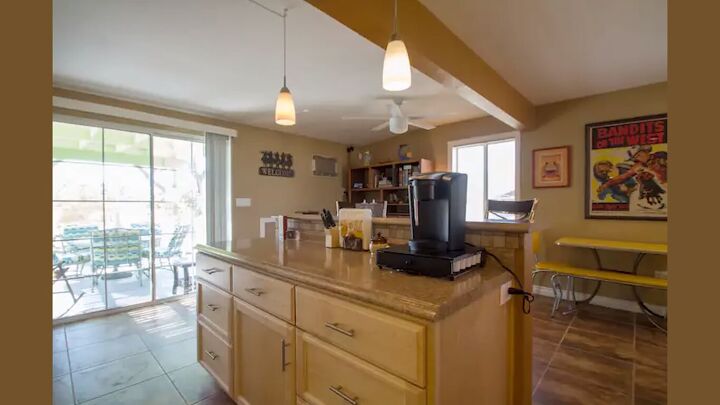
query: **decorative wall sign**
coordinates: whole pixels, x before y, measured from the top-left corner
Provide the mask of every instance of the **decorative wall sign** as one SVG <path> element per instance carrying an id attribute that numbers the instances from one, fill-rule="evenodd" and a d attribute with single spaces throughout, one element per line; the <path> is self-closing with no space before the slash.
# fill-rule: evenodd
<path id="1" fill-rule="evenodd" d="M 570 146 L 564 146 L 552 148 L 538 149 L 533 151 L 533 188 L 569 187 L 570 183 L 570 175 L 571 171 L 570 162 Z"/>
<path id="2" fill-rule="evenodd" d="M 668 158 L 668 129 L 667 113 L 615 121 L 596 123 L 586 125 L 586 218 L 662 220 L 667 220 L 668 198 L 667 162 Z"/>
<path id="3" fill-rule="evenodd" d="M 293 163 L 293 156 L 288 153 L 283 153 L 268 151 L 262 151 L 262 156 L 261 160 L 263 164 L 258 170 L 259 175 L 282 177 L 294 177 L 294 170 L 292 169 Z"/>

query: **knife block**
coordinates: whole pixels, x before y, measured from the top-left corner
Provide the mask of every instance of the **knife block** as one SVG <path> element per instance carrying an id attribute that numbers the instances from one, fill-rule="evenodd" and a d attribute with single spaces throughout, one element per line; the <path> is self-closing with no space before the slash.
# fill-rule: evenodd
<path id="1" fill-rule="evenodd" d="M 339 229 L 338 227 L 334 227 L 329 229 L 325 229 L 325 244 L 326 248 L 335 248 L 340 247 Z"/>

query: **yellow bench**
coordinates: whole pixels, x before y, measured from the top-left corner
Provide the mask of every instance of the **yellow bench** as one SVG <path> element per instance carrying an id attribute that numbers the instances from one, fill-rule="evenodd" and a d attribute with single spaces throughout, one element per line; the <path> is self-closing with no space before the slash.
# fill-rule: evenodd
<path id="1" fill-rule="evenodd" d="M 561 263 L 553 262 L 541 262 L 535 263 L 534 272 L 549 272 L 572 277 L 630 285 L 634 286 L 666 290 L 668 287 L 668 280 L 647 276 L 637 275 L 629 273 L 576 267 Z"/>

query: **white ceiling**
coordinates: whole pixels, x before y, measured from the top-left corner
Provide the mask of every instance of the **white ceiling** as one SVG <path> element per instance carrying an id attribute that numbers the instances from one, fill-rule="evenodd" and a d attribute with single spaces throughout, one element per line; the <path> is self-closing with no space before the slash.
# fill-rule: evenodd
<path id="1" fill-rule="evenodd" d="M 344 121 L 341 116 L 385 115 L 390 101 L 378 99 L 394 95 L 381 89 L 381 76 L 383 50 L 311 6 L 299 0 L 262 0 L 263 4 L 277 11 L 288 5 L 288 86 L 294 94 L 297 113 L 297 126 L 281 127 L 274 124 L 274 103 L 282 83 L 282 24 L 280 18 L 245 0 L 164 0 L 142 1 L 92 0 L 54 0 L 53 5 L 53 79 L 56 86 L 79 90 L 207 115 L 252 125 L 330 140 L 349 145 L 363 145 L 392 136 L 388 131 L 372 132 L 368 130 L 383 121 Z M 412 89 L 400 93 L 411 98 L 402 106 L 407 115 L 433 115 L 429 121 L 438 125 L 487 115 L 415 69 Z"/>
<path id="2" fill-rule="evenodd" d="M 450 29 L 514 87 L 536 105 L 634 87 L 667 80 L 667 0 L 419 0 Z"/>

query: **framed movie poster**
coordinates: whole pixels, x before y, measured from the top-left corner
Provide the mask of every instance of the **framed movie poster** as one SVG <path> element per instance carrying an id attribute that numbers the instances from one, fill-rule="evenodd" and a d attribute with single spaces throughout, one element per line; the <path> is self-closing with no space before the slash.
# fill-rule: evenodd
<path id="1" fill-rule="evenodd" d="M 533 188 L 539 188 L 566 187 L 570 186 L 570 146 L 564 146 L 552 148 L 538 149 L 533 151 Z"/>
<path id="2" fill-rule="evenodd" d="M 661 114 L 607 122 L 595 123 L 586 125 L 586 218 L 617 219 L 667 220 L 668 192 L 667 164 L 668 160 L 668 123 L 666 114 Z"/>

